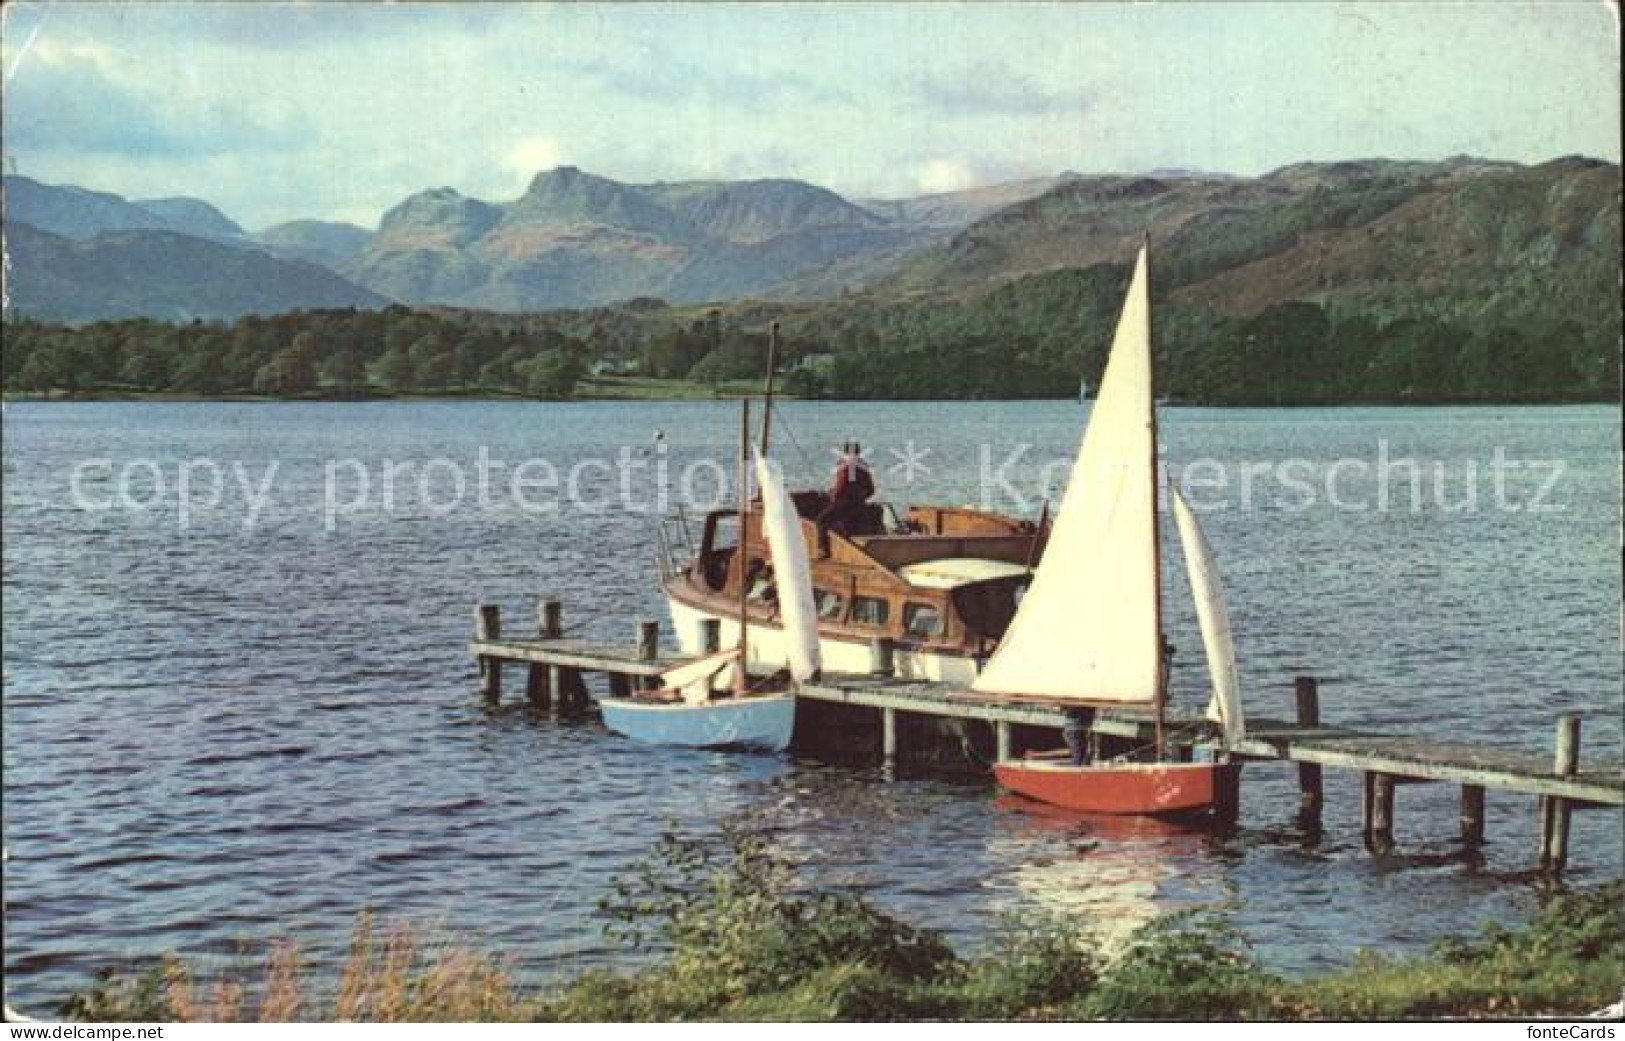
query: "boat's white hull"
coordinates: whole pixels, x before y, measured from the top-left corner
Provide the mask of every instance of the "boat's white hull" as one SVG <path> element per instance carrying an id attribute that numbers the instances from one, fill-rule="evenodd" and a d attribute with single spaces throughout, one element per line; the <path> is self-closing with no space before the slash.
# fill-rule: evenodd
<path id="1" fill-rule="evenodd" d="M 894 653 L 895 672 L 899 678 L 929 680 L 968 685 L 976 676 L 976 661 L 970 657 L 922 652 L 899 646 Z M 732 648 L 738 641 L 738 618 L 711 612 L 674 597 L 668 597 L 673 625 L 681 651 L 689 656 L 705 653 L 702 623 L 707 619 L 718 619 L 721 627 L 720 646 Z M 753 621 L 750 626 L 748 645 L 748 670 L 754 673 L 769 673 L 785 667 L 789 656 L 784 632 L 776 626 Z M 868 645 L 854 640 L 821 637 L 819 642 L 821 665 L 826 672 L 864 674 L 870 671 L 870 651 Z"/>

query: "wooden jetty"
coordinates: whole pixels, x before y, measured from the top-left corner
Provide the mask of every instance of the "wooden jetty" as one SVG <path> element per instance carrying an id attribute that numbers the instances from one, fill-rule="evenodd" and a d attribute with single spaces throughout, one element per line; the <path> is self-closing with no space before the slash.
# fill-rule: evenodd
<path id="1" fill-rule="evenodd" d="M 1482 746 L 1331 726 L 1321 723 L 1317 681 L 1312 676 L 1295 677 L 1296 720 L 1249 719 L 1247 736 L 1231 752 L 1240 759 L 1289 761 L 1297 763 L 1303 820 L 1317 823 L 1323 803 L 1322 780 L 1325 769 L 1357 771 L 1363 775 L 1363 829 L 1368 847 L 1379 853 L 1392 849 L 1397 786 L 1421 783 L 1450 783 L 1460 785 L 1460 835 L 1466 845 L 1484 841 L 1485 792 L 1490 789 L 1534 795 L 1540 799 L 1539 857 L 1543 870 L 1560 873 L 1567 862 L 1571 813 L 1578 809 L 1625 807 L 1625 772 L 1619 763 L 1580 765 L 1580 718 L 1571 714 L 1558 717 L 1554 756 L 1546 758 Z M 852 738 L 855 719 L 865 743 L 888 762 L 898 758 L 906 732 L 924 741 L 949 741 L 959 748 L 981 746 L 999 760 L 1018 756 L 1024 748 L 1058 746 L 1064 710 L 1047 703 L 990 697 L 946 684 L 895 678 L 889 641 L 875 640 L 871 649 L 871 672 L 866 675 L 829 675 L 796 691 L 802 707 L 840 712 L 844 738 Z M 639 621 L 635 641 L 616 646 L 565 638 L 559 601 L 542 601 L 534 628 L 523 636 L 504 636 L 497 606 L 480 605 L 471 650 L 480 666 L 482 692 L 487 699 L 501 699 L 503 664 L 526 665 L 526 697 L 535 706 L 581 711 L 591 708 L 585 673 L 606 675 L 611 693 L 625 696 L 636 686 L 651 686 L 662 671 L 687 659 L 661 650 L 658 621 Z M 1106 755 L 1149 743 L 1155 738 L 1149 713 L 1097 712 L 1090 738 Z M 1168 741 L 1188 756 L 1198 719 L 1169 716 Z M 1220 817 L 1233 822 L 1240 808 L 1238 789 L 1221 798 Z M 934 728 L 916 725 L 922 719 L 948 724 Z"/>

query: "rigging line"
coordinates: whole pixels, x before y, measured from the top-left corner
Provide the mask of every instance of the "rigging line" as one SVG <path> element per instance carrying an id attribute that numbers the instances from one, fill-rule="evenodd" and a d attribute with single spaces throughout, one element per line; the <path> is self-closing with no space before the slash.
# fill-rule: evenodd
<path id="1" fill-rule="evenodd" d="M 814 466 L 810 457 L 797 438 L 793 429 L 782 409 L 776 408 L 776 413 L 781 430 L 786 434 L 796 451 L 801 465 L 808 473 L 814 487 L 817 487 L 820 476 L 817 467 Z"/>

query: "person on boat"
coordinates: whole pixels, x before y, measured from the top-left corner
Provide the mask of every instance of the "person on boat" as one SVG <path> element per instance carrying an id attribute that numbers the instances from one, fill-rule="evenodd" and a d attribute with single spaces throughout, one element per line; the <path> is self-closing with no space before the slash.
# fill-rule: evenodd
<path id="1" fill-rule="evenodd" d="M 829 556 L 828 532 L 832 529 L 848 535 L 862 519 L 864 507 L 875 494 L 875 485 L 869 464 L 862 458 L 860 445 L 856 442 L 848 442 L 843 445 L 842 456 L 836 467 L 829 493 L 829 504 L 820 514 L 816 521 L 820 556 Z"/>
<path id="2" fill-rule="evenodd" d="M 1070 761 L 1073 766 L 1084 766 L 1089 764 L 1091 759 L 1088 738 L 1094 720 L 1095 710 L 1090 707 L 1068 707 L 1065 711 L 1066 720 L 1063 730 L 1063 739 L 1070 753 Z"/>

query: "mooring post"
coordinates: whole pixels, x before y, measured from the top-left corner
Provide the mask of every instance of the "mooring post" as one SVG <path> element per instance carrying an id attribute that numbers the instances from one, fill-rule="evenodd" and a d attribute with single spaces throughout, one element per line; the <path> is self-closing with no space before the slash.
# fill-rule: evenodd
<path id="1" fill-rule="evenodd" d="M 876 637 L 870 640 L 870 671 L 872 675 L 889 677 L 893 675 L 895 667 L 894 650 L 895 646 L 892 639 L 885 637 Z"/>
<path id="2" fill-rule="evenodd" d="M 1566 865 L 1571 814 L 1572 810 L 1569 800 L 1556 796 L 1547 796 L 1542 799 L 1542 835 L 1541 864 L 1543 868 L 1554 873 L 1560 873 Z M 1574 712 L 1559 716 L 1556 733 L 1553 772 L 1560 777 L 1572 776 L 1579 770 L 1580 718 Z"/>
<path id="3" fill-rule="evenodd" d="M 1298 768 L 1300 791 L 1300 814 L 1304 819 L 1318 821 L 1323 807 L 1323 777 L 1321 764 L 1300 762 Z M 1297 676 L 1294 680 L 1297 720 L 1301 728 L 1318 728 L 1320 724 L 1320 714 L 1318 697 L 1318 680 L 1312 676 Z"/>
<path id="4" fill-rule="evenodd" d="M 483 642 L 501 639 L 500 605 L 480 604 L 476 613 L 476 639 Z M 496 702 L 501 697 L 501 660 L 493 657 L 481 655 L 479 659 L 482 693 L 488 699 Z"/>
<path id="5" fill-rule="evenodd" d="M 526 690 L 527 701 L 535 708 L 548 708 L 553 705 L 556 687 L 551 666 L 538 662 L 531 662 L 528 667 Z M 537 636 L 544 639 L 557 637 L 561 631 L 561 607 L 559 601 L 552 599 L 544 599 L 537 604 Z M 563 694 L 560 690 L 558 699 L 562 702 Z"/>
<path id="6" fill-rule="evenodd" d="M 654 661 L 658 658 L 659 640 L 659 621 L 646 619 L 638 622 L 637 635 L 637 656 L 639 661 L 646 662 Z M 659 683 L 654 677 L 642 677 L 639 686 L 644 689 L 654 689 Z"/>
<path id="7" fill-rule="evenodd" d="M 701 620 L 701 633 L 702 653 L 713 654 L 720 652 L 721 642 L 721 620 L 716 618 L 707 618 Z"/>
<path id="8" fill-rule="evenodd" d="M 1011 724 L 1007 721 L 996 721 L 995 726 L 996 748 L 996 762 L 1000 763 L 1009 762 L 1013 758 Z"/>
<path id="9" fill-rule="evenodd" d="M 1367 790 L 1367 825 L 1366 829 L 1368 844 L 1374 852 L 1385 853 L 1392 847 L 1394 808 L 1395 779 L 1392 775 L 1368 772 L 1366 776 Z"/>
<path id="10" fill-rule="evenodd" d="M 1485 831 L 1485 788 L 1480 785 L 1462 785 L 1460 795 L 1460 817 L 1461 841 L 1467 846 L 1476 846 L 1483 842 Z"/>
<path id="11" fill-rule="evenodd" d="M 527 677 L 526 695 L 529 703 L 535 708 L 548 708 L 552 702 L 552 685 L 549 665 L 534 662 L 529 665 Z"/>
<path id="12" fill-rule="evenodd" d="M 886 707 L 881 709 L 882 715 L 882 751 L 884 760 L 889 763 L 895 760 L 897 748 L 896 712 L 894 708 Z"/>
<path id="13" fill-rule="evenodd" d="M 638 623 L 638 635 L 637 639 L 638 659 L 645 662 L 656 660 L 658 656 L 659 638 L 659 620 L 643 620 Z"/>

